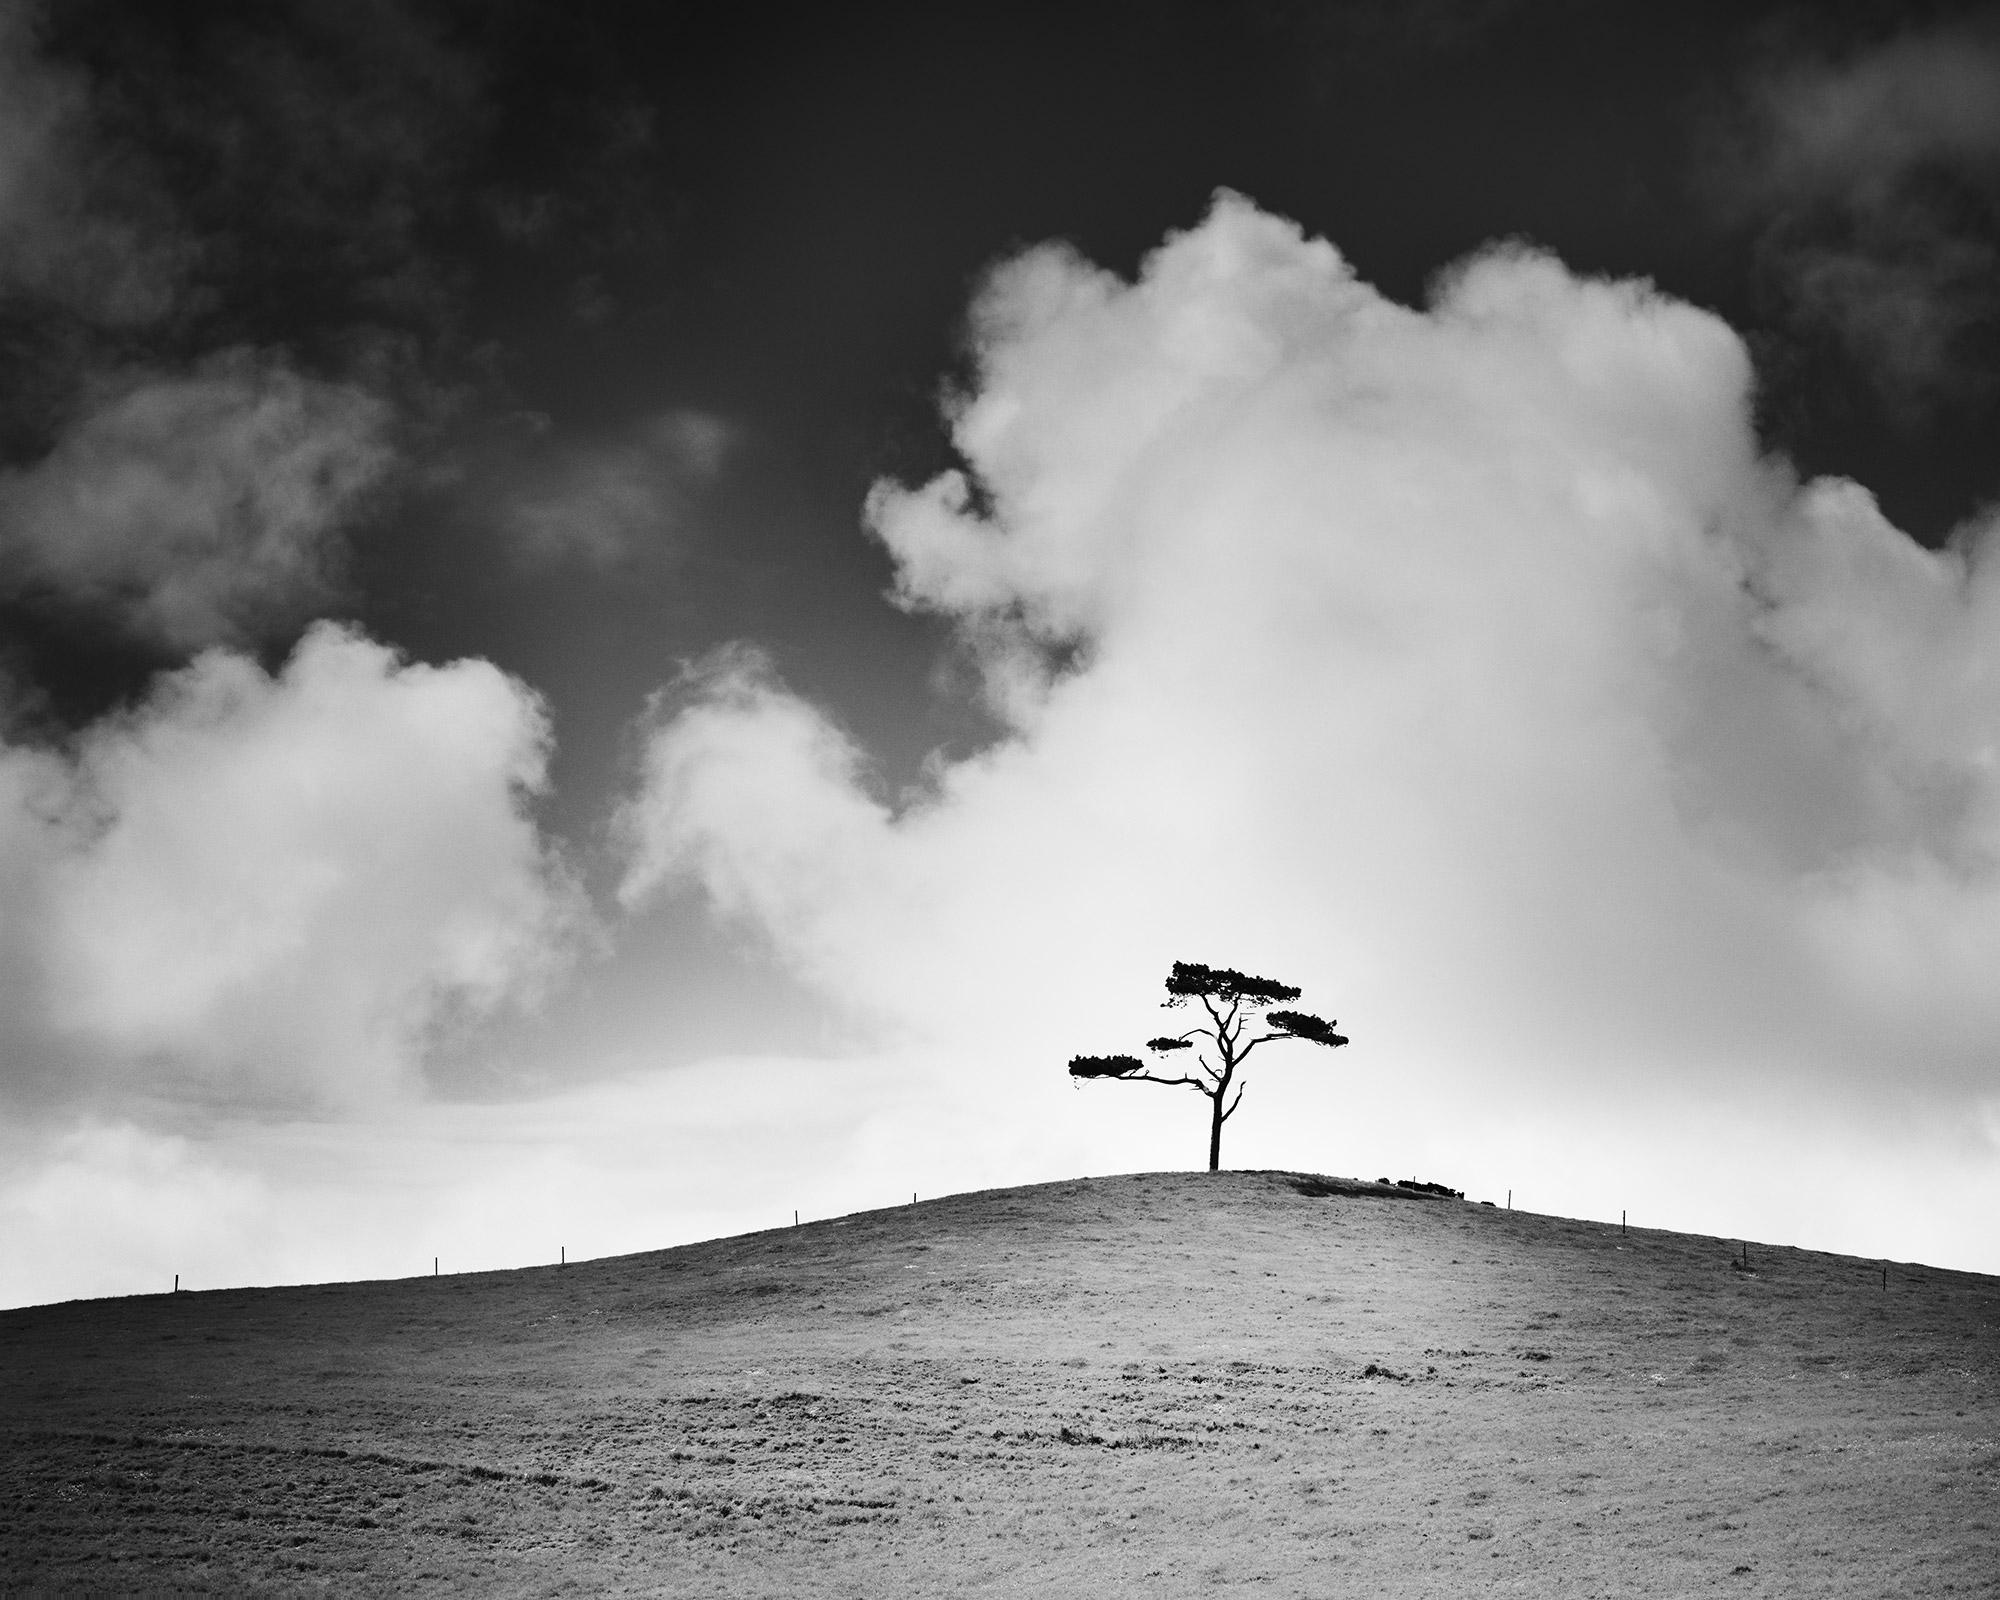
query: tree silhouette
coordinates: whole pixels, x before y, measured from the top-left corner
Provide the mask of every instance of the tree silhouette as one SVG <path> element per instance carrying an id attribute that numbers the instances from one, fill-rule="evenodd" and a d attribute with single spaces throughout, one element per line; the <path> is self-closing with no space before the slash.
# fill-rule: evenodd
<path id="1" fill-rule="evenodd" d="M 1299 998 L 1299 988 L 1235 971 L 1176 961 L 1166 982 L 1168 1009 L 1198 1000 L 1210 1021 L 1177 1035 L 1149 1039 L 1147 1048 L 1162 1055 L 1195 1048 L 1196 1037 L 1209 1040 L 1220 1064 L 1212 1064 L 1205 1053 L 1196 1054 L 1201 1076 L 1161 1077 L 1144 1071 L 1145 1063 L 1133 1055 L 1073 1056 L 1067 1071 L 1075 1079 L 1106 1079 L 1192 1087 L 1212 1100 L 1208 1170 L 1218 1171 L 1222 1127 L 1242 1102 L 1243 1084 L 1225 1107 L 1224 1101 L 1238 1069 L 1256 1047 L 1272 1040 L 1298 1039 L 1335 1049 L 1350 1042 L 1327 1021 L 1306 1012 L 1264 1009 Z M 1268 1031 L 1247 1037 L 1260 1022 Z"/>

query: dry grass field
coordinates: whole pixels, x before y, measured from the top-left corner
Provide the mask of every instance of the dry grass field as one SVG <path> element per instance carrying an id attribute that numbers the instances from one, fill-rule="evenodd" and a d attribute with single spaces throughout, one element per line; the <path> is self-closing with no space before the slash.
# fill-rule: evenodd
<path id="1" fill-rule="evenodd" d="M 675 1594 L 887 1597 L 901 1595 L 2000 1595 L 2000 1279 L 1880 1265 L 1752 1243 L 1746 1272 L 1729 1241 L 1581 1223 L 1272 1172 L 1119 1177 L 968 1195 L 657 1253 L 517 1272 L 321 1287 L 164 1295 L 0 1312 L 0 1589 Z"/>

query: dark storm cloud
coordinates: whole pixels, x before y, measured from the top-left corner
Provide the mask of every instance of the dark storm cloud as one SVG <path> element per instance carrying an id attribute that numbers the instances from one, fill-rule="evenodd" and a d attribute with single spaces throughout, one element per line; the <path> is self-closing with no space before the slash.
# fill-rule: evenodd
<path id="1" fill-rule="evenodd" d="M 1760 223 L 1760 260 L 1801 324 L 1827 329 L 1871 375 L 1894 406 L 1910 417 L 1941 401 L 1991 392 L 1996 381 L 1994 328 L 2000 312 L 2000 22 L 1989 14 L 1902 33 L 1882 41 L 1767 66 L 1748 84 L 1734 132 L 1719 141 L 1710 182 L 1727 207 Z"/>

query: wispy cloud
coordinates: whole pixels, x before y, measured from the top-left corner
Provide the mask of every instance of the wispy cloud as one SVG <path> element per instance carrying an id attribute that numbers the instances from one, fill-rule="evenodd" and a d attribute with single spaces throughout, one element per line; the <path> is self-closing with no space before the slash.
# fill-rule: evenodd
<path id="1" fill-rule="evenodd" d="M 1767 68 L 1748 84 L 1734 132 L 1719 141 L 1709 180 L 1730 210 L 1758 221 L 1766 266 L 1803 319 L 1831 329 L 1906 411 L 1995 381 L 1990 340 L 1984 356 L 1966 347 L 1968 338 L 2000 317 L 2000 27 L 1964 21 L 1912 31 L 1841 56 L 1816 56 Z"/>
<path id="2" fill-rule="evenodd" d="M 0 927 L 0 989 L 7 993 L 4 1090 L 33 1100 L 175 1098 L 299 1108 L 374 1103 L 412 1088 L 438 1028 L 525 1001 L 574 953 L 589 921 L 579 891 L 526 812 L 544 780 L 549 730 L 527 689 L 483 662 L 416 667 L 349 630 L 316 625 L 276 677 L 236 654 L 213 650 L 159 681 L 142 705 L 90 726 L 69 750 L 0 746 L 0 879 L 8 887 Z"/>
<path id="3" fill-rule="evenodd" d="M 0 589 L 11 599 L 97 612 L 146 645 L 186 655 L 213 643 L 253 641 L 293 627 L 337 596 L 347 534 L 389 472 L 397 361 L 382 323 L 400 302 L 386 285 L 425 277 L 413 231 L 412 177 L 438 167 L 439 127 L 466 119 L 447 53 L 426 58 L 400 7 L 384 7 L 347 82 L 337 70 L 353 51 L 306 59 L 299 33 L 234 31 L 206 18 L 203 50 L 164 50 L 145 24 L 83 39 L 67 14 L 29 2 L 0 10 L 0 284 L 10 315 L 37 334 L 13 341 L 14 382 L 4 402 L 12 461 L 0 470 Z M 286 314 L 284 336 L 320 345 L 319 375 L 296 355 L 260 342 L 274 331 L 270 294 L 289 306 L 312 306 L 328 328 Z M 305 290 L 312 276 L 342 279 L 341 296 Z M 181 79 L 199 61 L 203 93 Z"/>
<path id="4" fill-rule="evenodd" d="M 600 570 L 619 566 L 649 553 L 676 552 L 683 545 L 694 503 L 722 469 L 734 437 L 721 419 L 697 411 L 677 410 L 643 420 L 613 440 L 558 450 L 503 476 L 501 519 L 516 541 L 522 558 L 532 563 L 579 561 Z M 514 486 L 503 486 L 510 475 L 517 480 Z"/>
<path id="5" fill-rule="evenodd" d="M 80 68 L 56 65 L 41 50 L 47 7 L 26 0 L 0 7 L 0 292 L 34 296 L 74 314 L 120 326 L 154 321 L 169 310 L 195 248 L 175 227 L 171 209 L 163 205 L 142 158 L 120 150 L 102 136 L 94 116 L 90 80 Z"/>
<path id="6" fill-rule="evenodd" d="M 304 378 L 279 359 L 240 349 L 215 356 L 182 375 L 145 372 L 104 380 L 46 457 L 28 468 L 0 473 L 0 552 L 5 552 L 8 589 L 100 608 L 142 637 L 189 652 L 212 643 L 247 639 L 296 622 L 336 593 L 345 530 L 391 465 L 388 406 L 357 387 Z"/>
<path id="7" fill-rule="evenodd" d="M 88 29 L 54 13 L 50 54 L 93 62 L 101 81 L 94 107 L 102 141 L 129 161 L 142 154 L 159 172 L 178 227 L 199 249 L 178 314 L 191 324 L 212 326 L 217 343 L 268 340 L 273 324 L 328 333 L 371 325 L 424 341 L 435 340 L 455 313 L 458 287 L 436 239 L 462 212 L 467 175 L 490 121 L 481 72 L 429 7 L 388 0 L 329 5 L 320 0 L 282 0 L 264 7 L 125 12 L 116 29 Z"/>
<path id="8" fill-rule="evenodd" d="M 1637 283 L 1582 280 L 1538 252 L 1495 249 L 1449 273 L 1428 310 L 1404 309 L 1357 281 L 1332 247 L 1229 196 L 1126 283 L 1057 247 L 1032 251 L 996 272 L 973 315 L 979 375 L 952 418 L 964 470 L 871 501 L 905 604 L 949 617 L 980 649 L 1012 735 L 980 756 L 940 768 L 934 791 L 894 813 L 871 797 L 851 743 L 747 652 L 712 662 L 649 727 L 643 783 L 626 814 L 633 900 L 691 880 L 831 994 L 1000 1067 L 1019 1091 L 1074 1050 L 1115 1046 L 1172 958 L 1233 961 L 1301 983 L 1356 1039 L 1339 1066 L 1406 1097 L 1405 1136 L 1470 1151 L 1502 1115 L 1563 1129 L 1592 1106 L 1690 1129 L 1719 1094 L 1769 1106 L 1804 1100 L 1838 1119 L 1927 1104 L 1968 1126 L 1995 1089 L 1986 1046 L 2000 1021 L 1989 973 L 2000 956 L 2000 600 L 1983 527 L 1938 554 L 1913 545 L 1852 482 L 1803 482 L 1756 446 L 1745 347 L 1722 321 Z M 1606 1160 L 1601 1117 L 1570 1169 Z M 1307 1096 L 1337 1127 L 1344 1088 Z M 1773 1171 L 1808 1158 L 1779 1140 Z"/>

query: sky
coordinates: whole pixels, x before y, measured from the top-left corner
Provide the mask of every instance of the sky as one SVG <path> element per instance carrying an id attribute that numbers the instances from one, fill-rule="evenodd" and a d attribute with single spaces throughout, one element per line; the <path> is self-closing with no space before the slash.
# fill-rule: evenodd
<path id="1" fill-rule="evenodd" d="M 1459 0 L 1397 5 L 743 6 L 0 0 L 0 1303 L 515 1266 L 638 1250 L 967 1189 L 1206 1163 L 1206 1105 L 1181 1091 L 1067 1079 L 1068 1057 L 1139 1050 L 1178 959 L 1280 978 L 1352 1044 L 1259 1052 L 1223 1164 L 1425 1179 L 1528 1209 L 2000 1272 L 2000 113 L 2000 7 Z"/>

